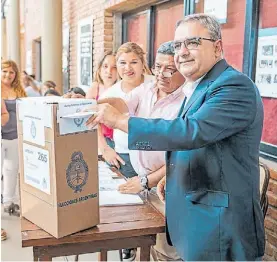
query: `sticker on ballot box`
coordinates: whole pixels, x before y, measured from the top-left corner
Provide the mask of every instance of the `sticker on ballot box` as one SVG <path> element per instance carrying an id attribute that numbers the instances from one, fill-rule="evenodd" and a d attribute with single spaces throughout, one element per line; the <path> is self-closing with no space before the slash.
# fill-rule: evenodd
<path id="1" fill-rule="evenodd" d="M 92 114 L 82 114 L 83 111 L 89 109 L 92 105 L 96 105 L 96 100 L 78 99 L 76 100 L 63 103 L 59 103 L 59 110 L 57 114 L 57 119 L 59 123 L 59 129 L 60 135 L 63 135 L 73 133 L 82 132 L 90 130 L 85 124 L 86 122 Z M 77 114 L 77 116 L 79 112 L 79 117 L 70 117 L 69 119 L 68 115 L 72 115 Z"/>
<path id="2" fill-rule="evenodd" d="M 50 194 L 50 177 L 49 156 L 49 152 L 46 150 L 30 145 L 23 143 L 23 153 L 24 175 L 24 182 L 48 194 Z"/>
<path id="3" fill-rule="evenodd" d="M 45 137 L 44 128 L 45 124 L 44 119 L 44 105 L 40 104 L 31 104 L 30 102 L 29 108 L 25 107 L 25 110 L 23 114 L 23 140 L 26 141 L 30 142 L 43 146 L 45 145 Z"/>

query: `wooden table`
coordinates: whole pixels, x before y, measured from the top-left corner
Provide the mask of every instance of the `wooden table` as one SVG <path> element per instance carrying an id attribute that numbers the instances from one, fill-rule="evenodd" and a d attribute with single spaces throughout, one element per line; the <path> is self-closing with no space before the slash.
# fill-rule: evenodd
<path id="1" fill-rule="evenodd" d="M 33 253 L 34 261 L 51 261 L 53 257 L 65 256 L 82 254 L 100 252 L 99 261 L 107 261 L 107 251 L 112 250 L 117 250 L 125 248 L 135 248 L 140 247 L 140 261 L 150 261 L 150 247 L 156 243 L 156 234 L 164 232 L 165 228 L 165 221 L 164 216 L 160 213 L 148 203 L 142 205 L 128 206 L 104 207 L 100 207 L 100 224 L 93 228 L 58 239 L 55 238 L 24 218 L 21 219 L 22 247 L 33 247 Z"/>

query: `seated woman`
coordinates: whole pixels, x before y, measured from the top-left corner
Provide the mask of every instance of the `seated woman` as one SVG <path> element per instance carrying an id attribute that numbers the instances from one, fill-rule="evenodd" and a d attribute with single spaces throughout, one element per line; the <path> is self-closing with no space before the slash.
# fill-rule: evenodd
<path id="1" fill-rule="evenodd" d="M 142 83 L 146 83 L 154 80 L 155 79 L 148 67 L 144 56 L 145 54 L 142 48 L 138 44 L 131 42 L 127 42 L 119 47 L 116 55 L 116 59 L 117 71 L 119 76 L 121 80 L 119 81 L 106 91 L 101 97 L 101 99 L 111 97 L 116 97 L 124 99 L 127 94 Z M 103 156 L 106 162 L 113 166 L 117 167 L 124 176 L 129 178 L 137 175 L 131 164 L 129 155 L 128 142 L 128 135 L 120 130 L 114 130 L 114 141 L 115 145 L 114 149 L 107 145 L 105 147 L 101 148 Z"/>

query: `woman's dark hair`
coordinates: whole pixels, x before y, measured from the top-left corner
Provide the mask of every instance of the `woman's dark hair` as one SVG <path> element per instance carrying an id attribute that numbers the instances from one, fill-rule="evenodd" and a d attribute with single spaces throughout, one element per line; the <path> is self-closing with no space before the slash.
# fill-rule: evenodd
<path id="1" fill-rule="evenodd" d="M 45 92 L 44 96 L 50 95 L 57 96 L 61 96 L 58 91 L 57 91 L 53 88 L 51 88 Z"/>
<path id="2" fill-rule="evenodd" d="M 82 88 L 78 87 L 72 87 L 74 88 L 70 88 L 69 92 L 71 92 L 75 94 L 79 94 L 85 97 L 86 95 L 86 94 Z"/>

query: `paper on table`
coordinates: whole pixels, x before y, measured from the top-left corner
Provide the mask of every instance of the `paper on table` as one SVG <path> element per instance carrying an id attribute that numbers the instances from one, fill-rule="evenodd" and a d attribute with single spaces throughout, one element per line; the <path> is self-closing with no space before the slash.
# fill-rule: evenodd
<path id="1" fill-rule="evenodd" d="M 92 111 L 85 111 L 81 112 L 77 112 L 75 113 L 62 116 L 60 117 L 63 118 L 81 118 L 93 116 L 96 112 Z"/>
<path id="2" fill-rule="evenodd" d="M 99 198 L 99 205 L 102 206 L 111 206 L 130 205 L 134 205 L 143 204 L 143 202 L 141 198 L 137 195 L 127 194 L 122 194 L 116 190 L 117 191 L 100 191 Z"/>
<path id="3" fill-rule="evenodd" d="M 111 171 L 107 164 L 101 161 L 98 162 L 99 182 L 99 205 L 102 206 L 128 205 L 143 204 L 143 202 L 141 198 L 137 195 L 129 194 L 122 194 L 117 190 L 119 185 L 126 183 L 124 178 L 120 178 L 114 179 L 113 177 L 115 173 Z"/>

